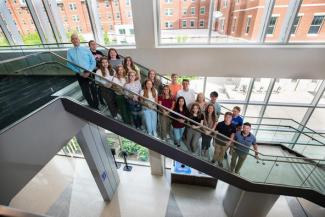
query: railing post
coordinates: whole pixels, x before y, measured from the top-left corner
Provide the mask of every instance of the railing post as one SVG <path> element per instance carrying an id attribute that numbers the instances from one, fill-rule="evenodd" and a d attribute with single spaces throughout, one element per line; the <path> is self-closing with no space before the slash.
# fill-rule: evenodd
<path id="1" fill-rule="evenodd" d="M 267 180 L 269 177 L 274 167 L 274 166 L 278 166 L 277 163 L 278 158 L 277 156 L 267 176 L 265 180 L 264 184 L 266 184 Z"/>

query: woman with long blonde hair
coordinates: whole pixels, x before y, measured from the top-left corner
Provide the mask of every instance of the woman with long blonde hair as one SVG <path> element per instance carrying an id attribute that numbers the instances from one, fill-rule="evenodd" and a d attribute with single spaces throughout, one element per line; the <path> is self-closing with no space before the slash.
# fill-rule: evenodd
<path id="1" fill-rule="evenodd" d="M 141 89 L 141 84 L 139 80 L 136 80 L 136 72 L 134 71 L 129 71 L 128 74 L 128 82 L 124 85 L 125 90 L 125 94 L 127 97 L 128 106 L 129 110 L 130 111 L 134 126 L 138 129 L 141 129 L 142 121 L 141 112 L 142 108 L 140 103 L 139 102 L 139 96 L 132 93 L 140 94 L 142 87 Z"/>
<path id="2" fill-rule="evenodd" d="M 147 132 L 148 134 L 157 137 L 157 110 L 156 112 L 157 107 L 155 103 L 159 102 L 158 101 L 158 94 L 156 89 L 154 88 L 153 83 L 151 80 L 147 79 L 144 83 L 144 85 L 143 89 L 140 93 L 140 94 L 143 98 L 142 99 L 144 106 L 143 111 Z"/>
<path id="3" fill-rule="evenodd" d="M 129 112 L 127 108 L 127 102 L 125 97 L 124 94 L 123 88 L 126 83 L 125 72 L 125 71 L 122 65 L 118 65 L 116 69 L 116 74 L 113 79 L 113 83 L 115 83 L 112 88 L 115 90 L 116 96 L 116 102 L 123 121 L 128 124 L 131 124 Z"/>

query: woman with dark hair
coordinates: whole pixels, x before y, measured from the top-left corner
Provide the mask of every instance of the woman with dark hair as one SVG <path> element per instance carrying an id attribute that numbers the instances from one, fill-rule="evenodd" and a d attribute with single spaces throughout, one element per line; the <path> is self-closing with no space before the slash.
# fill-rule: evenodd
<path id="1" fill-rule="evenodd" d="M 157 79 L 157 74 L 155 70 L 151 69 L 148 73 L 147 79 L 151 80 L 155 88 L 158 92 L 159 96 L 162 92 L 163 86 L 160 79 L 158 77 Z"/>
<path id="2" fill-rule="evenodd" d="M 140 70 L 137 65 L 135 65 L 131 57 L 129 56 L 127 57 L 125 57 L 123 61 L 123 66 L 128 76 L 129 72 L 129 71 L 133 71 L 136 72 L 136 78 L 134 79 L 139 80 L 141 80 Z"/>
<path id="3" fill-rule="evenodd" d="M 110 48 L 108 51 L 108 57 L 109 63 L 113 66 L 111 67 L 115 68 L 119 65 L 122 65 L 122 60 L 117 52 L 117 50 L 113 48 Z"/>
<path id="4" fill-rule="evenodd" d="M 178 147 L 182 146 L 181 145 L 180 143 L 185 129 L 185 119 L 182 117 L 176 114 L 172 113 L 173 120 L 172 121 L 173 130 L 174 138 L 174 144 Z M 184 97 L 180 96 L 177 100 L 175 105 L 173 111 L 186 117 L 188 117 L 188 111 Z"/>
<path id="5" fill-rule="evenodd" d="M 193 152 L 194 154 L 195 152 L 196 154 L 199 141 L 201 134 L 202 133 L 198 130 L 203 123 L 203 115 L 201 112 L 200 105 L 197 103 L 193 103 L 190 109 L 190 113 L 189 118 L 194 121 L 189 121 L 189 125 L 186 130 L 186 144 L 189 150 Z"/>
<path id="6" fill-rule="evenodd" d="M 204 129 L 203 128 L 204 133 L 200 134 L 202 135 L 202 156 L 207 157 L 209 158 L 208 154 L 208 150 L 209 150 L 212 138 L 211 135 L 212 131 L 216 128 L 217 122 L 217 118 L 215 110 L 215 106 L 212 104 L 208 104 L 205 110 L 203 125 L 212 130 Z"/>
<path id="7" fill-rule="evenodd" d="M 156 112 L 157 107 L 155 103 L 157 103 L 158 98 L 158 94 L 156 90 L 153 85 L 152 81 L 147 79 L 144 83 L 144 87 L 140 94 L 143 98 L 142 100 L 145 107 L 143 108 L 143 112 L 146 125 L 147 133 L 150 135 L 157 137 L 157 110 Z"/>
<path id="8" fill-rule="evenodd" d="M 112 81 L 115 74 L 115 71 L 112 66 L 108 63 L 108 59 L 106 57 L 102 57 L 99 62 L 99 68 L 96 72 L 96 74 L 103 77 L 107 79 L 108 80 L 100 79 L 100 77 L 96 76 L 96 80 L 101 84 L 99 87 L 101 91 L 100 92 L 107 105 L 110 112 L 114 119 L 117 115 L 117 108 L 115 94 L 113 90 L 111 89 L 112 85 Z"/>
<path id="9" fill-rule="evenodd" d="M 128 105 L 133 121 L 133 123 L 137 129 L 141 129 L 142 122 L 141 111 L 142 110 L 138 95 L 133 94 L 133 93 L 140 94 L 142 87 L 141 89 L 141 84 L 139 80 L 136 80 L 136 72 L 134 71 L 129 71 L 128 74 L 128 80 L 124 87 L 126 90 L 125 89 L 125 94 L 127 97 Z"/>
<path id="10" fill-rule="evenodd" d="M 161 134 L 161 138 L 164 140 L 170 138 L 169 133 L 170 135 L 170 118 L 168 117 L 169 113 L 169 111 L 162 108 L 160 108 L 162 114 L 160 116 L 160 125 L 161 129 L 160 130 Z M 174 99 L 171 94 L 171 92 L 168 85 L 165 85 L 163 88 L 162 94 L 158 97 L 158 103 L 163 106 L 170 109 L 173 109 L 175 103 Z"/>

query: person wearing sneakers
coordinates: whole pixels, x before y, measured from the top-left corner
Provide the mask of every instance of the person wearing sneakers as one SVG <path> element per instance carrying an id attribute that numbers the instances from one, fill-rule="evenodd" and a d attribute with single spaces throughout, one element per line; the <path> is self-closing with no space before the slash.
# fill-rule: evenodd
<path id="1" fill-rule="evenodd" d="M 259 159 L 258 158 L 258 153 L 256 139 L 254 135 L 250 132 L 251 130 L 251 124 L 247 122 L 243 124 L 243 128 L 242 131 L 237 131 L 234 138 L 237 143 L 234 144 L 234 149 L 231 160 L 230 171 L 239 174 L 239 172 L 249 152 L 251 146 L 253 145 L 253 146 L 255 153 L 255 158 Z"/>

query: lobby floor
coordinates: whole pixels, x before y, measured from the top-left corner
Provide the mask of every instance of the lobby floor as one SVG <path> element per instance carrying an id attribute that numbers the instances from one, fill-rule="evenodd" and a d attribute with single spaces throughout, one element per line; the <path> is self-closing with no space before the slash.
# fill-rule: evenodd
<path id="1" fill-rule="evenodd" d="M 60 217 L 154 217 L 227 217 L 223 209 L 222 203 L 228 184 L 219 181 L 216 189 L 205 187 L 177 184 L 170 184 L 170 170 L 166 170 L 165 176 L 152 176 L 150 173 L 150 167 L 144 166 L 133 166 L 132 172 L 126 172 L 121 169 L 118 170 L 120 178 L 120 183 L 118 189 L 110 203 L 104 202 L 102 198 L 85 160 L 80 158 L 71 158 L 63 156 L 55 156 L 28 184 L 12 201 L 10 206 L 32 212 Z M 292 210 L 292 206 L 288 205 L 297 198 L 281 196 L 266 217 L 288 217 L 303 216 L 299 210 Z"/>

